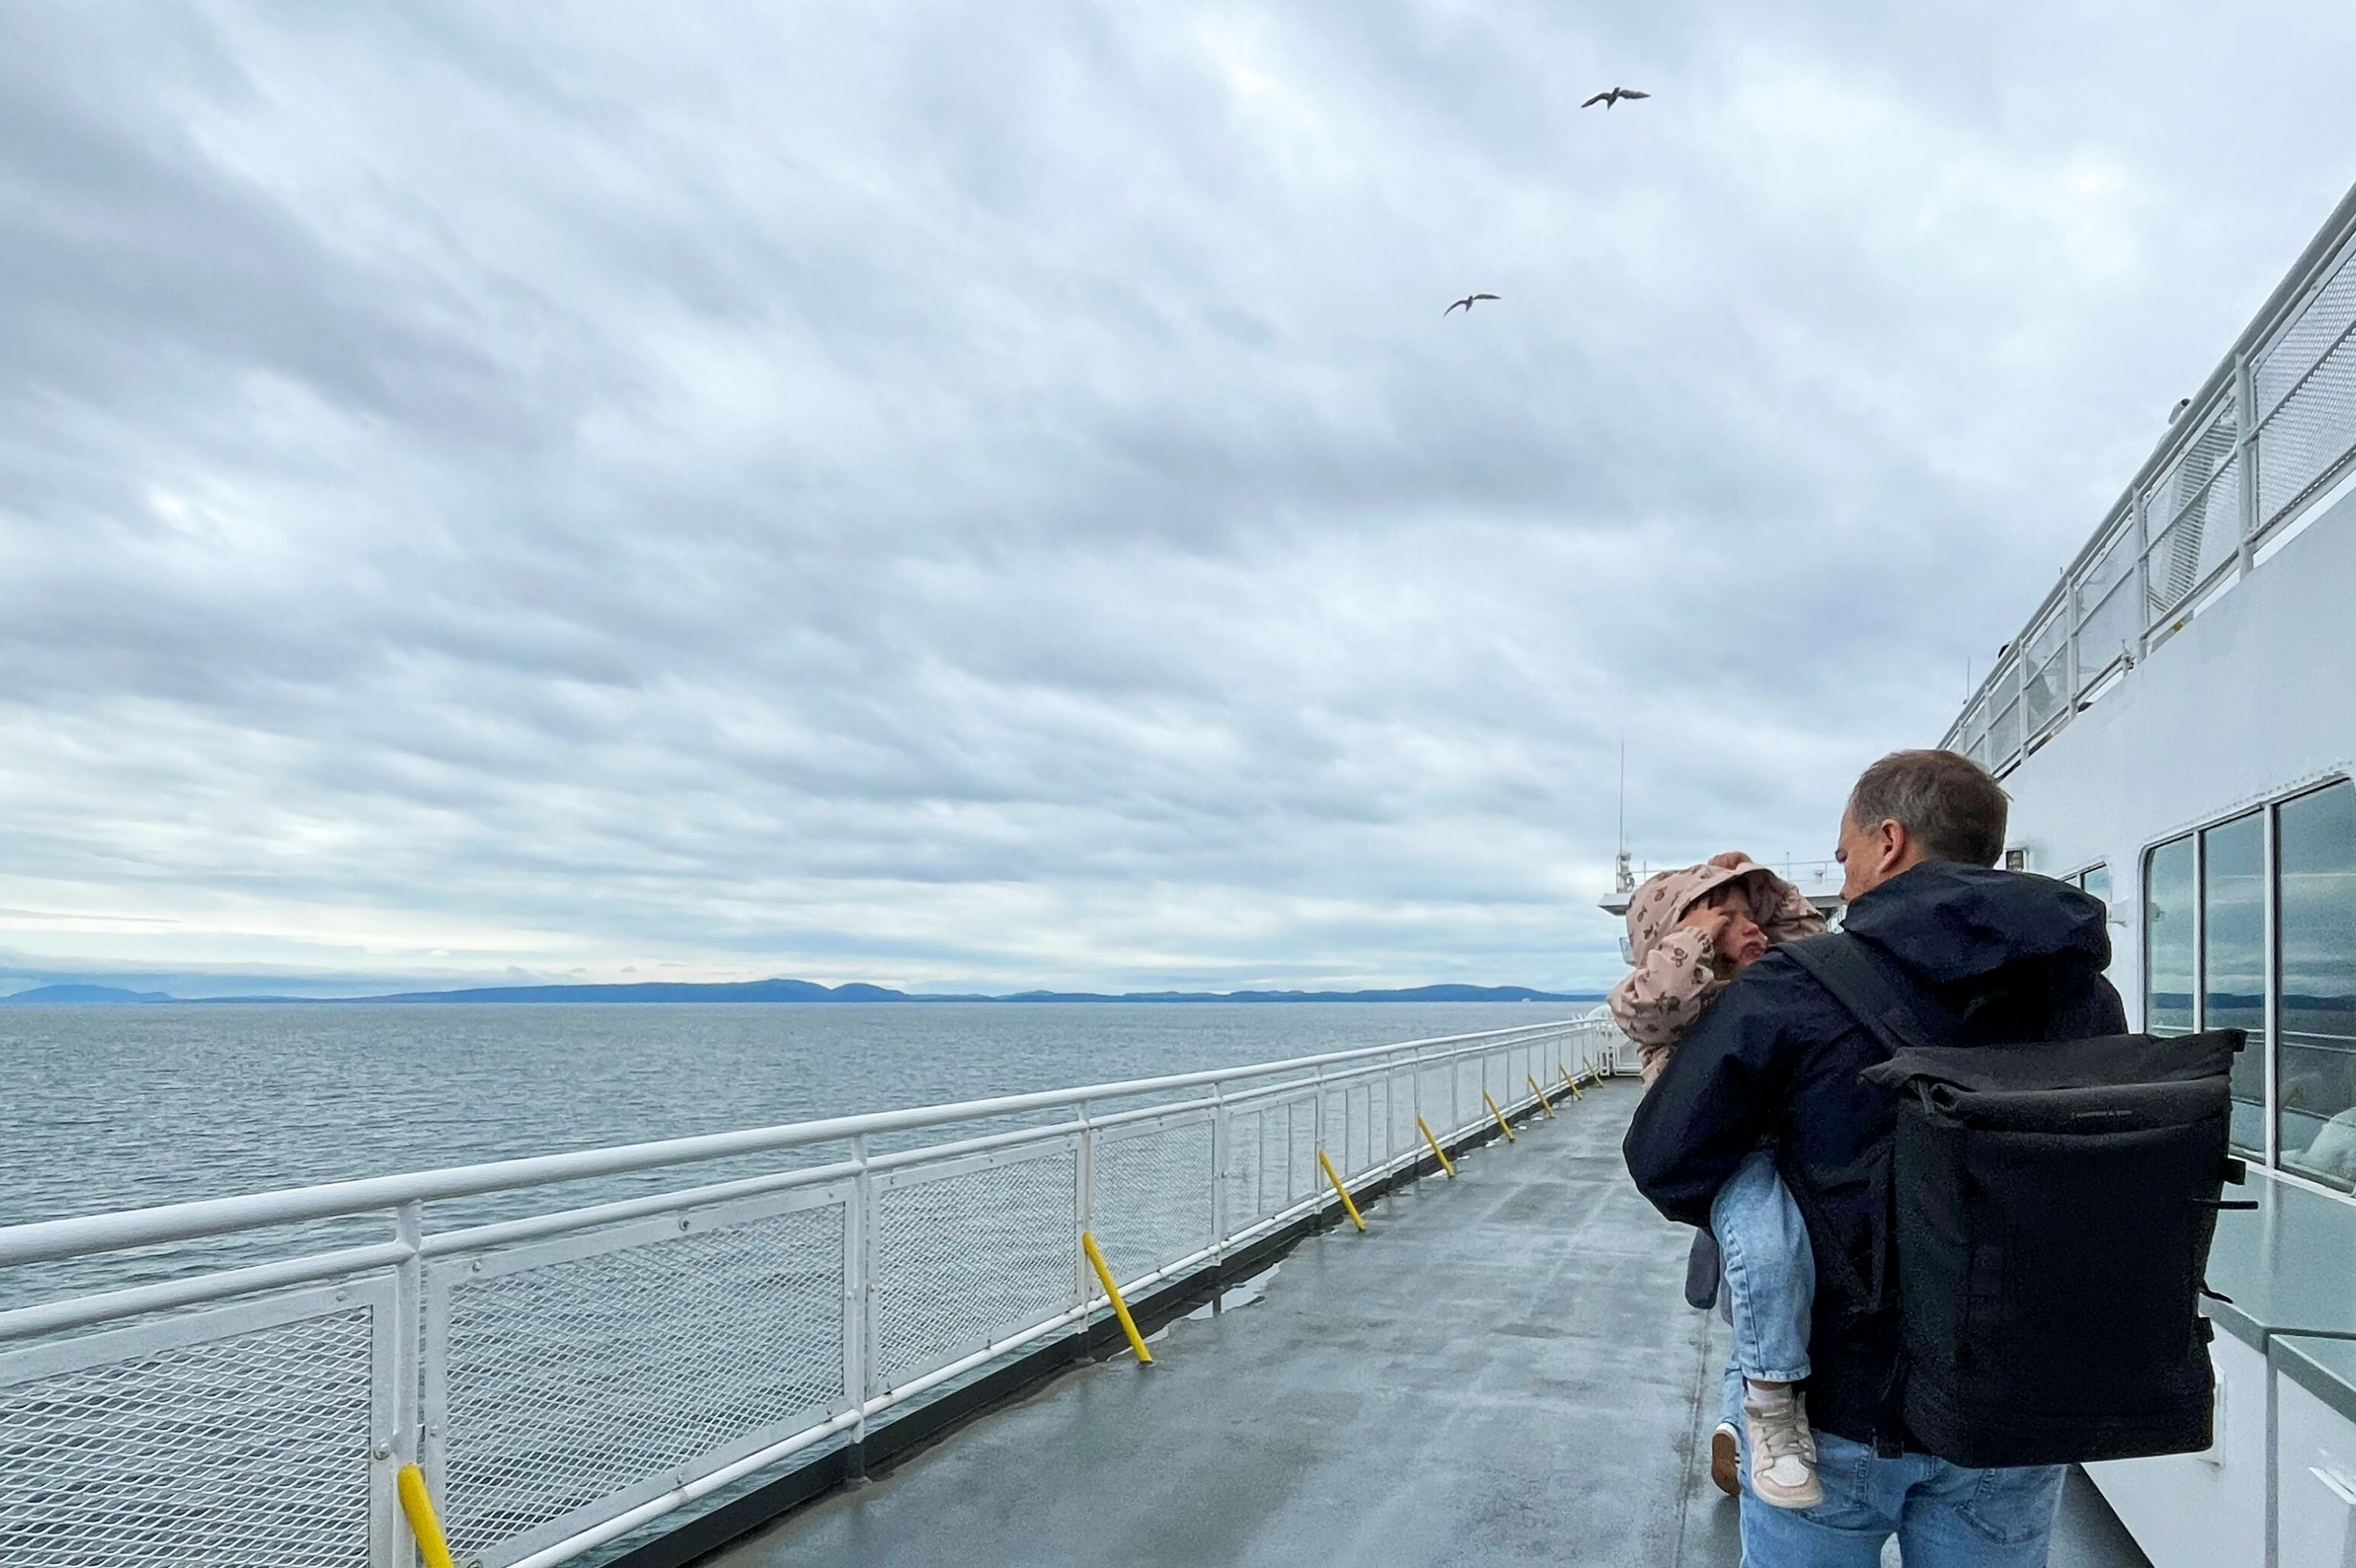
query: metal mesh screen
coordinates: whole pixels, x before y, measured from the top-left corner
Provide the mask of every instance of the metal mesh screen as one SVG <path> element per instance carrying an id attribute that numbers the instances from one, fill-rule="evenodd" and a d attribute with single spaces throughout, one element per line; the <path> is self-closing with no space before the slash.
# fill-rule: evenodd
<path id="1" fill-rule="evenodd" d="M 372 1308 L 359 1308 L 134 1356 L 0 1387 L 0 1560 L 15 1568 L 306 1568 L 368 1563 L 370 1498 Z"/>
<path id="2" fill-rule="evenodd" d="M 1443 1136 L 1451 1130 L 1453 1118 L 1451 1097 L 1456 1071 L 1445 1065 L 1424 1067 L 1419 1073 L 1421 1111 L 1426 1124 L 1436 1133 Z"/>
<path id="3" fill-rule="evenodd" d="M 2151 539 L 2147 574 L 2150 614 L 2156 618 L 2179 605 L 2213 569 L 2235 553 L 2239 544 L 2237 422 L 2230 401 L 2165 469 L 2147 495 L 2147 530 Z"/>
<path id="4" fill-rule="evenodd" d="M 1094 1146 L 1092 1231 L 1118 1279 L 1130 1280 L 1208 1246 L 1212 1241 L 1212 1125 L 1209 1117 L 1197 1115 L 1172 1124 L 1154 1124 L 1098 1135 Z"/>
<path id="5" fill-rule="evenodd" d="M 2133 583 L 2136 561 L 2136 533 L 2130 519 L 2093 561 L 2075 589 L 2079 626 L 2079 683 L 2081 691 L 2117 662 L 2140 632 Z"/>
<path id="6" fill-rule="evenodd" d="M 1288 1125 L 1285 1195 L 1288 1205 L 1312 1194 L 1321 1178 L 1316 1168 L 1315 1157 L 1319 1117 L 1314 1095 L 1290 1103 Z"/>
<path id="7" fill-rule="evenodd" d="M 701 1473 L 845 1405 L 842 1371 L 844 1209 L 837 1202 L 696 1233 L 622 1244 L 594 1235 L 549 1248 L 550 1261 L 510 1272 L 455 1277 L 447 1287 L 445 1442 L 441 1484 L 445 1526 L 456 1551 L 480 1553 L 562 1519 L 574 1530 L 594 1520 L 569 1517 L 594 1503 L 596 1519 L 618 1513 L 681 1469 Z"/>
<path id="8" fill-rule="evenodd" d="M 1455 1068 L 1455 1097 L 1452 1108 L 1455 1126 L 1440 1129 L 1445 1132 L 1453 1132 L 1472 1125 L 1487 1115 L 1483 1100 L 1483 1074 L 1480 1061 L 1461 1060 Z"/>
<path id="9" fill-rule="evenodd" d="M 1351 1095 L 1345 1087 L 1336 1087 L 1323 1093 L 1323 1138 L 1326 1154 L 1335 1168 L 1346 1177 L 1354 1169 L 1349 1154 L 1354 1114 Z M 1314 1172 L 1313 1184 L 1322 1191 L 1326 1184 L 1323 1169 Z"/>
<path id="10" fill-rule="evenodd" d="M 1224 1209 L 1229 1234 L 1238 1232 L 1271 1211 L 1264 1197 L 1262 1173 L 1265 1117 L 1260 1112 L 1253 1111 L 1233 1115 L 1228 1125 L 1222 1180 L 1225 1184 Z"/>
<path id="11" fill-rule="evenodd" d="M 1388 1157 L 1388 1081 L 1382 1078 L 1368 1078 L 1357 1087 L 1358 1114 L 1354 1125 L 1356 1140 L 1348 1171 L 1356 1175 L 1372 1169 Z"/>
<path id="12" fill-rule="evenodd" d="M 2292 325 L 2252 368 L 2260 408 L 2266 411 L 2259 434 L 2259 518 L 2267 525 L 2338 475 L 2356 452 L 2356 261 L 2345 262 Z"/>
<path id="13" fill-rule="evenodd" d="M 1076 1148 L 1064 1147 L 1048 1153 L 940 1176 L 920 1169 L 898 1173 L 893 1186 L 877 1193 L 877 1221 L 873 1245 L 873 1297 L 877 1369 L 884 1387 L 895 1386 L 1055 1316 L 1076 1303 L 1078 1263 Z"/>

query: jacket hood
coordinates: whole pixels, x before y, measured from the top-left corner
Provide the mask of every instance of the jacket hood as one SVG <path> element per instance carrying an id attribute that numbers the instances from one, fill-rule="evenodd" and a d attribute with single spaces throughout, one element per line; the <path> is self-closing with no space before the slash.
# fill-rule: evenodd
<path id="1" fill-rule="evenodd" d="M 1841 929 L 1869 942 L 1934 986 L 1977 980 L 2008 969 L 2033 965 L 2059 973 L 2098 974 L 2111 957 L 2104 904 L 2092 896 L 2047 877 L 1944 861 L 1920 864 L 1849 903 Z"/>
<path id="2" fill-rule="evenodd" d="M 1707 863 L 1660 872 L 1648 879 L 1631 896 L 1626 921 L 1633 962 L 1641 966 L 1697 901 L 1730 882 L 1750 881 L 1756 919 L 1763 923 L 1772 916 L 1779 880 L 1772 872 L 1752 861 L 1744 860 L 1732 867 Z"/>

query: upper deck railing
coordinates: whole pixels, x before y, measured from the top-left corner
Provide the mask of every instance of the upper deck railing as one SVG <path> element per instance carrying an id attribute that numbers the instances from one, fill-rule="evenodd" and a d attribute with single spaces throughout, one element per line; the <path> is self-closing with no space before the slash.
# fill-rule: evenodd
<path id="1" fill-rule="evenodd" d="M 15 1567 L 410 1568 L 415 1554 L 395 1477 L 419 1464 L 459 1563 L 539 1568 L 570 1560 L 805 1451 L 863 1437 L 870 1421 L 1012 1352 L 1087 1327 L 1108 1304 L 1081 1246 L 1091 1233 L 1123 1290 L 1183 1276 L 1333 1200 L 1328 1185 L 1362 1190 L 1444 1145 L 1536 1104 L 1539 1083 L 1610 1071 L 1619 1035 L 1609 1020 L 1586 1019 L 1153 1078 L 0 1227 L 0 1299 L 24 1299 L 42 1271 L 123 1257 L 123 1275 L 0 1311 L 0 1561 Z M 429 1205 L 530 1196 L 558 1184 L 701 1168 L 693 1185 L 435 1230 Z M 376 1223 L 380 1240 L 323 1246 L 321 1225 Z M 281 1254 L 252 1263 L 253 1237 L 276 1228 Z"/>
<path id="2" fill-rule="evenodd" d="M 2256 566 L 2260 548 L 2295 524 L 2356 467 L 2356 190 L 2351 190 L 2217 368 L 2173 421 L 2168 434 L 1972 698 L 1943 742 L 2002 774 L 2104 692 L 2119 675 L 2182 627 L 2203 604 Z"/>

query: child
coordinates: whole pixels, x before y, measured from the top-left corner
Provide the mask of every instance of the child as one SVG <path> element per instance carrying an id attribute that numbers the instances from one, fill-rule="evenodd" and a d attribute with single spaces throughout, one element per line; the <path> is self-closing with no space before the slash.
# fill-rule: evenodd
<path id="1" fill-rule="evenodd" d="M 1762 1502 L 1788 1509 L 1812 1509 L 1823 1500 L 1804 1400 L 1791 1386 L 1809 1375 L 1808 1337 L 1815 1287 L 1814 1255 L 1794 1202 L 1777 1173 L 1771 1150 L 1748 1155 L 1713 1200 L 1710 1228 L 1724 1256 L 1725 1301 L 1733 1328 L 1734 1360 L 1744 1380 L 1741 1406 L 1754 1493 Z M 1776 943 L 1822 933 L 1826 923 L 1795 887 L 1740 854 L 1727 853 L 1701 865 L 1655 875 L 1635 891 L 1626 915 L 1634 969 L 1613 987 L 1608 1001 L 1617 1023 L 1639 1047 L 1641 1077 L 1648 1089 L 1685 1035 L 1731 979 Z M 1735 1430 L 1723 1421 L 1713 1435 L 1712 1476 L 1725 1490 L 1735 1491 Z"/>

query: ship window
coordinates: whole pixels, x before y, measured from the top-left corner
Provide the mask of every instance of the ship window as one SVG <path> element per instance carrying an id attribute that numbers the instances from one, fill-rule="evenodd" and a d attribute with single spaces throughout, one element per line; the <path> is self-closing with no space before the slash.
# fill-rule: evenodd
<path id="1" fill-rule="evenodd" d="M 2277 816 L 2278 1006 L 2281 1032 L 2278 1066 L 2277 1147 L 2282 1166 L 2346 1189 L 2356 1182 L 2356 785 L 2343 782 L 2282 804 Z"/>
<path id="2" fill-rule="evenodd" d="M 2149 850 L 2145 860 L 2145 951 L 2147 957 L 2144 1028 L 2155 1035 L 2184 1034 L 2193 1031 L 2195 898 L 2194 842 L 2189 836 Z"/>
<path id="3" fill-rule="evenodd" d="M 2201 1028 L 2246 1029 L 2249 1044 L 2235 1058 L 2232 1072 L 2232 1141 L 2244 1152 L 2264 1152 L 2265 1085 L 2265 828 L 2263 814 L 2254 812 L 2202 832 Z"/>
<path id="4" fill-rule="evenodd" d="M 2078 887 L 2102 902 L 2107 911 L 2111 901 L 2111 888 L 2110 876 L 2106 864 L 2098 864 L 2078 874 L 2073 880 Z"/>

